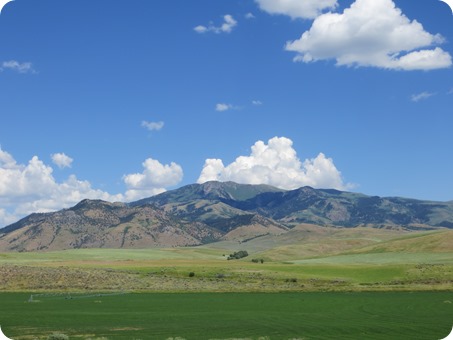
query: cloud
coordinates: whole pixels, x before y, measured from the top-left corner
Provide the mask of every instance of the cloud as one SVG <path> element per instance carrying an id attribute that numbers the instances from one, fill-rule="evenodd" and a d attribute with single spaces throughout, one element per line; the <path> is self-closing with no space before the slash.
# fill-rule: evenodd
<path id="1" fill-rule="evenodd" d="M 317 17 L 322 11 L 327 9 L 331 10 L 335 9 L 338 5 L 337 0 L 255 0 L 261 9 L 271 14 L 281 14 L 290 16 L 293 19 L 299 18 L 308 19 L 312 19 Z"/>
<path id="2" fill-rule="evenodd" d="M 2 71 L 6 69 L 10 70 L 15 71 L 22 74 L 31 73 L 35 73 L 36 71 L 32 68 L 32 63 L 28 62 L 25 62 L 21 63 L 17 61 L 13 60 L 9 60 L 11 61 L 6 61 L 1 63 L 0 71 Z"/>
<path id="3" fill-rule="evenodd" d="M 35 156 L 26 164 L 18 164 L 15 160 L 12 155 L 0 148 L 0 206 L 2 207 L 0 213 L 0 227 L 15 221 L 24 216 L 34 212 L 47 212 L 69 207 L 75 204 L 84 198 L 97 199 L 101 199 L 111 201 L 122 201 L 123 195 L 112 195 L 104 191 L 93 189 L 89 182 L 78 180 L 75 175 L 68 176 L 68 179 L 62 182 L 57 182 L 53 176 L 53 169 Z"/>
<path id="4" fill-rule="evenodd" d="M 224 103 L 219 103 L 215 105 L 217 106 L 216 107 L 215 110 L 219 112 L 221 112 L 229 110 L 234 108 L 233 105 Z"/>
<path id="5" fill-rule="evenodd" d="M 245 18 L 248 19 L 254 19 L 255 17 L 253 13 L 249 12 L 246 14 L 245 13 Z"/>
<path id="6" fill-rule="evenodd" d="M 32 157 L 27 164 L 18 164 L 12 155 L 0 148 L 0 228 L 10 224 L 29 214 L 37 212 L 50 212 L 73 206 L 84 199 L 100 199 L 108 201 L 129 201 L 153 195 L 165 191 L 167 187 L 177 184 L 181 181 L 183 174 L 182 168 L 178 164 L 163 165 L 159 162 L 150 158 L 143 163 L 144 169 L 143 173 L 124 175 L 123 180 L 127 188 L 125 194 L 117 194 L 113 195 L 107 192 L 93 188 L 90 182 L 85 180 L 80 180 L 74 175 L 70 175 L 65 181 L 57 181 L 53 176 L 53 168 L 45 163 L 36 156 Z M 61 153 L 52 155 L 52 159 L 61 165 L 70 164 L 69 157 Z"/>
<path id="7" fill-rule="evenodd" d="M 199 25 L 194 28 L 194 30 L 198 33 L 203 33 L 212 32 L 217 34 L 222 33 L 230 33 L 235 26 L 237 26 L 237 21 L 230 15 L 228 14 L 223 16 L 224 22 L 219 26 L 214 26 L 212 22 L 207 26 Z"/>
<path id="8" fill-rule="evenodd" d="M 317 17 L 309 30 L 303 33 L 300 39 L 287 42 L 285 50 L 296 52 L 297 56 L 293 60 L 307 63 L 322 60 L 336 60 L 336 64 L 340 66 L 361 66 L 400 70 L 430 70 L 450 67 L 452 63 L 451 55 L 438 47 L 429 50 L 429 47 L 443 43 L 445 39 L 439 34 L 431 34 L 425 31 L 422 25 L 415 20 L 411 21 L 397 8 L 392 0 L 357 0 L 342 13 L 326 13 Z"/>
<path id="9" fill-rule="evenodd" d="M 70 157 L 63 153 L 55 153 L 57 154 L 52 154 L 51 157 L 54 164 L 56 165 L 61 169 L 68 167 L 70 168 L 72 165 L 73 159 Z"/>
<path id="10" fill-rule="evenodd" d="M 213 180 L 222 181 L 233 181 L 245 184 L 267 184 L 286 189 L 293 189 L 308 185 L 317 188 L 333 188 L 341 190 L 348 189 L 353 185 L 344 183 L 340 172 L 335 166 L 332 159 L 326 157 L 322 152 L 315 158 L 311 159 L 307 159 L 303 162 L 300 161 L 290 139 L 283 137 L 274 137 L 266 144 L 262 141 L 257 141 L 251 148 L 251 152 L 249 156 L 238 156 L 235 161 L 226 166 L 221 159 L 207 159 L 205 163 L 197 183 L 202 183 Z"/>
<path id="11" fill-rule="evenodd" d="M 260 100 L 252 100 L 252 104 L 256 106 L 259 106 L 263 104 Z"/>
<path id="12" fill-rule="evenodd" d="M 157 131 L 161 130 L 164 126 L 164 122 L 160 121 L 158 122 L 154 122 L 142 121 L 141 126 L 149 130 L 150 131 Z"/>
<path id="13" fill-rule="evenodd" d="M 155 195 L 166 191 L 165 187 L 177 185 L 183 179 L 183 171 L 180 165 L 173 162 L 169 165 L 162 165 L 159 161 L 149 158 L 142 164 L 144 169 L 142 173 L 129 174 L 122 177 L 128 189 L 125 195 L 126 201 L 131 201 Z"/>
<path id="14" fill-rule="evenodd" d="M 427 99 L 432 96 L 436 94 L 435 93 L 423 92 L 418 94 L 413 94 L 411 97 L 411 101 L 416 102 Z"/>

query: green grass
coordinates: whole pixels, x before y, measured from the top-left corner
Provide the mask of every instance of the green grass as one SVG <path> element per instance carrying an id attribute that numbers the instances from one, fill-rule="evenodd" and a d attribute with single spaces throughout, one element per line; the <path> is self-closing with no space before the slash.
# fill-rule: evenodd
<path id="1" fill-rule="evenodd" d="M 141 249 L 74 249 L 61 251 L 39 252 L 20 252 L 0 253 L 0 263 L 16 263 L 27 264 L 49 262 L 82 261 L 122 261 L 161 260 L 190 259 L 217 259 L 221 258 L 223 254 L 221 250 L 198 247 L 186 247 L 184 248 L 163 248 Z"/>
<path id="2" fill-rule="evenodd" d="M 377 253 L 351 254 L 278 262 L 252 263 L 253 254 L 244 259 L 227 261 L 220 249 L 194 247 L 188 248 L 138 250 L 118 249 L 83 249 L 54 252 L 32 253 L 10 253 L 0 254 L 0 291 L 91 291 L 124 289 L 130 291 L 151 292 L 155 291 L 178 292 L 239 292 L 320 291 L 333 290 L 337 291 L 390 290 L 448 290 L 452 288 L 453 280 L 453 253 Z M 193 277 L 189 277 L 190 272 L 196 273 Z"/>
<path id="3" fill-rule="evenodd" d="M 200 340 L 207 339 L 247 338 L 256 339 L 263 336 L 267 339 L 399 339 L 441 339 L 449 333 L 453 322 L 453 294 L 447 292 L 387 293 L 282 293 L 278 294 L 246 293 L 148 294 L 132 294 L 71 299 L 67 300 L 60 297 L 42 297 L 40 302 L 27 303 L 30 294 L 0 293 L 1 306 L 0 317 L 3 332 L 14 340 L 43 339 L 53 332 L 65 333 L 72 339 L 104 338 L 111 339 L 165 339 L 177 337 Z"/>
<path id="4" fill-rule="evenodd" d="M 453 264 L 453 253 L 393 253 L 379 253 L 357 254 L 340 255 L 327 257 L 291 261 L 291 263 L 300 264 L 334 264 L 338 265 L 355 264 L 385 265 L 390 264 L 417 264 L 422 263 L 441 264 Z"/>

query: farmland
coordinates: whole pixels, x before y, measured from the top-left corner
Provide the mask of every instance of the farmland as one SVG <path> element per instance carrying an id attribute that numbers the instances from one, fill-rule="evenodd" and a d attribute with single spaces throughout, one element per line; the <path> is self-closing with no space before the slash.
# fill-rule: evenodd
<path id="1" fill-rule="evenodd" d="M 69 335 L 70 339 L 97 340 L 126 339 L 244 339 L 262 340 L 285 339 L 441 339 L 447 335 L 452 326 L 453 308 L 453 268 L 452 231 L 407 233 L 362 228 L 353 230 L 304 228 L 291 230 L 291 235 L 266 236 L 241 243 L 226 241 L 203 246 L 142 249 L 77 249 L 49 252 L 0 253 L 0 318 L 3 331 L 14 340 L 45 340 L 50 333 L 59 332 Z M 227 260 L 229 254 L 246 249 L 250 255 L 239 260 Z"/>
<path id="2" fill-rule="evenodd" d="M 440 339 L 446 336 L 451 328 L 451 318 L 453 311 L 453 295 L 447 292 L 430 292 L 404 293 L 400 292 L 364 293 L 229 293 L 163 294 L 153 293 L 87 297 L 74 295 L 70 300 L 57 295 L 36 297 L 33 302 L 27 302 L 31 294 L 17 293 L 0 293 L 2 304 L 0 316 L 5 334 L 16 340 L 35 339 L 45 339 L 54 332 L 66 333 L 72 339 L 201 339 L 344 339 Z"/>

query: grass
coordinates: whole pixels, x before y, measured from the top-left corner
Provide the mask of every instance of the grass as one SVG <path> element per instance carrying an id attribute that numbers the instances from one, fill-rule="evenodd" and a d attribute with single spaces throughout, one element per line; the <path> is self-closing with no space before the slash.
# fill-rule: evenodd
<path id="1" fill-rule="evenodd" d="M 40 302 L 28 303 L 29 294 L 9 293 L 0 294 L 2 305 L 0 316 L 4 333 L 15 340 L 44 339 L 53 332 L 65 333 L 72 339 L 166 339 L 179 337 L 186 339 L 229 339 L 233 338 L 266 339 L 424 339 L 440 339 L 446 336 L 451 328 L 453 311 L 452 294 L 447 292 L 375 293 L 283 293 L 277 294 L 251 293 L 133 294 L 84 298 L 64 299 L 60 297 L 41 297 Z"/>
<path id="2" fill-rule="evenodd" d="M 242 243 L 227 241 L 200 247 L 161 249 L 82 249 L 52 252 L 26 253 L 0 253 L 0 303 L 0 324 L 5 334 L 15 340 L 44 340 L 53 332 L 66 333 L 73 339 L 91 340 L 200 339 L 250 339 L 255 340 L 292 339 L 441 339 L 447 335 L 453 323 L 453 232 L 409 233 L 402 231 L 370 230 L 366 228 L 342 229 L 301 226 L 284 235 L 266 236 Z M 239 250 L 247 250 L 251 255 L 241 260 L 226 261 L 228 255 Z M 86 297 L 97 292 L 110 293 L 125 291 L 125 295 Z M 253 263 L 252 258 L 264 259 L 264 263 Z M 33 303 L 27 302 L 32 292 L 35 296 Z M 71 295 L 74 299 L 64 299 L 62 293 Z"/>

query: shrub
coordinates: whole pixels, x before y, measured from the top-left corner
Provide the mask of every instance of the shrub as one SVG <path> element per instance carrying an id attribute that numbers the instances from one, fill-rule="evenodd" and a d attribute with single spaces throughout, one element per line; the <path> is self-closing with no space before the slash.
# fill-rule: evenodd
<path id="1" fill-rule="evenodd" d="M 195 273 L 194 272 L 190 272 L 189 275 L 189 277 L 194 277 L 195 275 Z"/>
<path id="2" fill-rule="evenodd" d="M 264 263 L 264 259 L 252 259 L 251 261 L 254 263 L 262 263 L 260 264 Z"/>
<path id="3" fill-rule="evenodd" d="M 228 260 L 239 259 L 246 257 L 249 255 L 247 251 L 243 250 L 240 250 L 242 251 L 239 251 L 229 255 Z"/>

